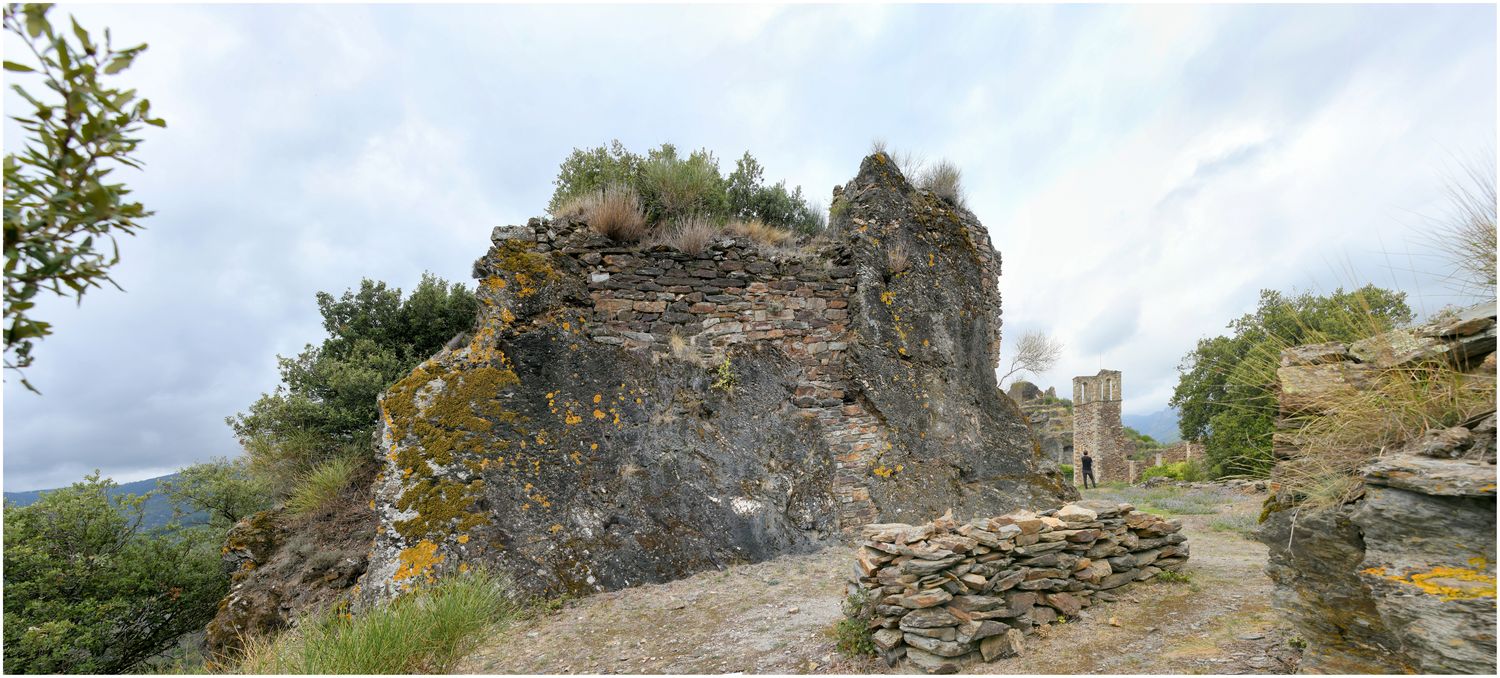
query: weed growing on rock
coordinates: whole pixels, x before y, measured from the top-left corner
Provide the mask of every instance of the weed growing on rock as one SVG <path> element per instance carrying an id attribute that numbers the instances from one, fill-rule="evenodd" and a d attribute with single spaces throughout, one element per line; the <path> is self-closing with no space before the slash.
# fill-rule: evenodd
<path id="1" fill-rule="evenodd" d="M 665 233 L 661 239 L 660 243 L 688 254 L 697 255 L 705 251 L 712 243 L 718 232 L 714 225 L 708 218 L 701 215 L 692 215 L 675 219 L 672 228 Z"/>
<path id="2" fill-rule="evenodd" d="M 1159 581 L 1173 584 L 1192 583 L 1193 579 L 1190 572 L 1163 570 L 1156 575 L 1156 579 Z"/>
<path id="3" fill-rule="evenodd" d="M 737 381 L 730 358 L 726 355 L 724 359 L 714 370 L 714 380 L 711 385 L 713 389 L 725 392 L 731 392 Z"/>
<path id="4" fill-rule="evenodd" d="M 337 498 L 344 488 L 348 486 L 359 470 L 360 462 L 354 455 L 345 455 L 326 460 L 298 479 L 293 487 L 285 505 L 290 512 L 301 515 L 315 512 Z"/>
<path id="5" fill-rule="evenodd" d="M 843 602 L 843 609 L 845 616 L 829 629 L 829 634 L 834 638 L 837 651 L 849 657 L 874 656 L 876 651 L 869 625 L 873 610 L 872 600 L 863 590 L 849 594 Z"/>

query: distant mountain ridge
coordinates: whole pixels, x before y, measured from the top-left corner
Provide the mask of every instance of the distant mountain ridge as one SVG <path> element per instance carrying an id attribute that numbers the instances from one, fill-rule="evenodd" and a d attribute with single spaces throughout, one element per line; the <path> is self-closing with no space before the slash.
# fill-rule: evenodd
<path id="1" fill-rule="evenodd" d="M 1150 414 L 1142 415 L 1122 415 L 1122 423 L 1163 443 L 1173 443 L 1181 441 L 1178 412 L 1171 408 L 1167 408 Z"/>
<path id="2" fill-rule="evenodd" d="M 160 527 L 171 521 L 173 510 L 172 504 L 164 493 L 157 493 L 148 498 L 144 506 L 143 527 L 149 528 Z M 159 483 L 177 478 L 178 474 L 173 474 L 122 484 L 110 491 L 111 496 L 126 494 L 142 495 L 159 489 Z M 8 506 L 24 507 L 34 503 L 44 494 L 60 488 L 3 493 L 4 502 Z M 195 516 L 189 518 L 184 522 L 199 522 Z"/>

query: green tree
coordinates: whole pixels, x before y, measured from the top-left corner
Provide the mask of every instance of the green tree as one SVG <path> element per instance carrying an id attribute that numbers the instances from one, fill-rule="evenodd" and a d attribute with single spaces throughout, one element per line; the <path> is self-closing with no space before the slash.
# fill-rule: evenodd
<path id="1" fill-rule="evenodd" d="M 1263 290 L 1256 310 L 1229 323 L 1230 335 L 1201 339 L 1179 366 L 1179 382 L 1169 403 L 1180 411 L 1180 430 L 1184 440 L 1202 440 L 1205 446 L 1205 458 L 1212 475 L 1265 475 L 1273 463 L 1271 439 L 1277 412 L 1276 373 L 1281 351 L 1292 346 L 1333 341 L 1349 342 L 1383 332 L 1412 320 L 1412 312 L 1405 302 L 1405 294 L 1369 285 L 1350 292 L 1339 289 L 1326 297 L 1307 293 L 1289 297 L 1273 290 Z"/>
<path id="2" fill-rule="evenodd" d="M 241 457 L 233 460 L 219 459 L 186 467 L 180 470 L 174 479 L 160 482 L 159 487 L 172 501 L 179 515 L 205 513 L 211 526 L 226 531 L 242 518 L 269 507 L 270 503 L 270 491 L 265 482 L 249 472 L 247 458 Z"/>
<path id="3" fill-rule="evenodd" d="M 228 578 L 220 569 L 218 550 L 222 532 L 207 527 L 142 530 L 144 496 L 108 494 L 117 485 L 96 473 L 71 486 L 46 493 L 34 504 L 24 507 L 6 506 L 4 537 L 4 660 L 7 673 L 122 673 L 167 649 L 182 635 L 199 629 L 211 619 L 228 587 Z"/>
<path id="4" fill-rule="evenodd" d="M 151 115 L 150 102 L 131 91 L 106 85 L 106 77 L 123 71 L 148 47 L 144 44 L 116 50 L 106 28 L 102 44 L 70 17 L 71 30 L 56 30 L 47 17 L 51 4 L 9 4 L 4 8 L 3 27 L 27 47 L 29 59 L 4 61 L 4 69 L 13 76 L 39 75 L 42 87 L 11 86 L 30 106 L 23 114 L 11 116 L 25 133 L 24 151 L 4 155 L 5 340 L 5 367 L 20 373 L 33 363 L 35 341 L 51 334 L 52 325 L 31 315 L 40 291 L 81 299 L 85 292 L 108 283 L 118 288 L 108 270 L 119 261 L 117 235 L 132 235 L 142 228 L 140 221 L 151 214 L 141 203 L 127 200 L 130 190 L 108 176 L 120 167 L 141 168 L 136 152 L 144 125 L 165 127 L 164 121 Z M 36 389 L 22 376 L 22 384 L 35 393 Z"/>
<path id="5" fill-rule="evenodd" d="M 327 460 L 350 454 L 366 458 L 378 420 L 378 396 L 457 335 L 472 329 L 479 305 L 472 293 L 463 286 L 425 273 L 417 288 L 404 299 L 401 290 L 373 280 L 363 280 L 358 291 L 348 290 L 338 297 L 320 291 L 317 303 L 327 335 L 319 346 L 309 345 L 294 358 L 277 357 L 282 380 L 274 392 L 263 395 L 246 410 L 227 419 L 249 456 L 252 472 L 268 481 L 275 492 L 284 493 L 294 481 Z"/>

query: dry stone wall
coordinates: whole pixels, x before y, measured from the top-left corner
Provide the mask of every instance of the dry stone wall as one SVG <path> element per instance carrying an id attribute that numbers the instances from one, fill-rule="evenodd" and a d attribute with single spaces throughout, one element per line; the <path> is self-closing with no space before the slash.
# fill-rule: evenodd
<path id="1" fill-rule="evenodd" d="M 922 525 L 872 524 L 860 529 L 864 538 L 857 553 L 855 589 L 861 594 L 875 646 L 892 666 L 904 657 L 915 668 L 932 673 L 952 673 L 965 665 L 1019 654 L 1026 634 L 1099 601 L 1114 601 L 1119 587 L 1183 567 L 1190 550 L 1180 522 L 1137 511 L 1130 505 L 1089 499 L 1038 513 L 1022 511 L 960 523 L 948 516 Z"/>
<path id="2" fill-rule="evenodd" d="M 1496 419 L 1493 409 L 1457 426 L 1435 428 L 1373 458 L 1356 472 L 1363 492 L 1348 504 L 1310 511 L 1273 476 L 1266 518 L 1258 534 L 1269 550 L 1268 574 L 1276 584 L 1276 604 L 1308 642 L 1303 668 L 1318 673 L 1456 673 L 1494 675 L 1496 668 Z M 1290 416 L 1314 414 L 1371 388 L 1387 371 L 1406 369 L 1427 360 L 1447 360 L 1463 372 L 1464 386 L 1494 396 L 1496 368 L 1496 313 L 1493 302 L 1441 317 L 1428 324 L 1345 345 L 1334 343 L 1296 347 L 1283 352 L 1279 375 L 1282 415 L 1277 436 L 1277 454 L 1293 460 L 1302 453 L 1288 429 Z"/>

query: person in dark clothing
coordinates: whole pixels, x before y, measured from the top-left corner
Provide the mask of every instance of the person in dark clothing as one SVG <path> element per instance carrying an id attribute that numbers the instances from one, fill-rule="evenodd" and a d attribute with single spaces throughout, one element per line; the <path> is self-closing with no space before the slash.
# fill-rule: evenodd
<path id="1" fill-rule="evenodd" d="M 1088 488 L 1089 482 L 1093 481 L 1093 486 L 1097 489 L 1097 481 L 1094 477 L 1092 468 L 1093 458 L 1085 451 L 1082 455 L 1081 459 L 1082 473 L 1082 478 L 1086 489 Z"/>

